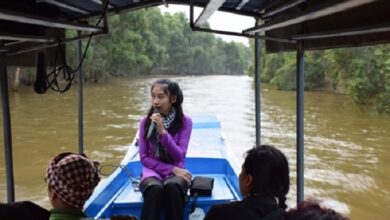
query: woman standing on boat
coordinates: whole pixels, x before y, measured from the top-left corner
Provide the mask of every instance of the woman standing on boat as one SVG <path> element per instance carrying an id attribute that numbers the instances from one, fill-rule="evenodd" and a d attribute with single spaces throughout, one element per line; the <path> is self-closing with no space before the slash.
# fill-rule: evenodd
<path id="1" fill-rule="evenodd" d="M 160 79 L 153 83 L 151 90 L 151 106 L 146 117 L 141 121 L 139 131 L 139 150 L 141 162 L 143 166 L 140 188 L 143 194 L 144 199 L 144 203 L 141 215 L 141 220 L 159 220 L 163 212 L 166 220 L 179 220 L 183 219 L 185 198 L 192 176 L 190 172 L 184 168 L 184 163 L 192 129 L 192 120 L 188 116 L 184 115 L 182 110 L 183 94 L 177 83 L 167 79 Z"/>

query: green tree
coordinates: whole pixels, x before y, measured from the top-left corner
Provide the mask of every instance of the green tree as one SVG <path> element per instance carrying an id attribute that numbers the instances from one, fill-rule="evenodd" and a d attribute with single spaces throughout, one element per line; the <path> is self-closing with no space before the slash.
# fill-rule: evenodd
<path id="1" fill-rule="evenodd" d="M 337 49 L 320 51 L 307 51 L 305 54 L 305 90 L 311 90 L 321 88 L 330 81 L 332 88 L 340 91 L 344 91 L 357 103 L 361 105 L 369 106 L 369 109 L 374 109 L 379 112 L 383 112 L 390 113 L 390 45 L 379 45 L 377 46 Z M 262 82 L 268 82 L 280 89 L 287 90 L 294 90 L 296 82 L 296 53 L 265 54 L 262 48 L 260 59 L 261 65 L 261 78 Z M 248 70 L 251 75 L 255 72 L 252 63 Z M 254 54 L 254 44 L 252 40 L 250 44 L 250 49 Z"/>
<path id="2" fill-rule="evenodd" d="M 184 13 L 168 14 L 162 15 L 158 8 L 149 8 L 134 12 L 110 17 L 109 24 L 109 32 L 108 36 L 102 36 L 93 39 L 89 47 L 86 58 L 84 62 L 84 69 L 86 80 L 93 80 L 97 81 L 108 78 L 112 76 L 123 76 L 139 74 L 243 74 L 248 66 L 249 49 L 241 44 L 225 42 L 209 33 L 199 32 L 193 32 L 189 26 L 187 19 Z M 74 60 L 75 48 L 72 47 L 68 49 L 70 57 Z M 206 22 L 205 27 L 210 27 Z M 87 40 L 84 40 L 84 47 Z"/>

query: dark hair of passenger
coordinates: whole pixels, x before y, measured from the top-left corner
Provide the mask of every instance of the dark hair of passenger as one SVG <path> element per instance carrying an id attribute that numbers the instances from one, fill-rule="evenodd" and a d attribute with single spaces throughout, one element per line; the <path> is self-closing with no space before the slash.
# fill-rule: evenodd
<path id="1" fill-rule="evenodd" d="M 272 146 L 268 145 L 262 145 L 253 148 L 247 151 L 246 157 L 243 166 L 245 170 L 245 173 L 251 175 L 253 179 L 252 189 L 250 193 L 252 195 L 259 195 L 272 197 L 276 197 L 278 200 L 278 206 L 283 209 L 287 209 L 286 200 L 286 196 L 289 190 L 289 186 L 290 182 L 289 177 L 289 169 L 288 162 L 284 154 L 279 150 Z"/>
<path id="2" fill-rule="evenodd" d="M 168 79 L 160 79 L 156 81 L 155 81 L 152 86 L 150 91 L 152 91 L 154 86 L 158 84 L 159 85 L 163 85 L 164 92 L 170 96 L 176 96 L 176 102 L 171 105 L 175 108 L 176 112 L 176 115 L 174 120 L 169 128 L 169 133 L 173 134 L 177 133 L 182 128 L 183 124 L 184 112 L 183 114 L 182 104 L 184 99 L 182 91 L 179 86 L 178 83 Z M 148 111 L 147 116 L 148 120 L 146 122 L 144 127 L 146 131 L 148 129 L 151 122 L 149 118 L 153 113 L 154 110 L 152 105 Z M 145 135 L 147 135 L 147 132 L 145 132 Z"/>
<path id="3" fill-rule="evenodd" d="M 314 201 L 305 201 L 301 203 L 300 203 L 297 208 L 292 209 L 285 213 L 285 220 L 349 220 L 349 218 L 341 215 L 333 210 L 328 208 L 324 208 L 319 205 L 318 202 Z"/>

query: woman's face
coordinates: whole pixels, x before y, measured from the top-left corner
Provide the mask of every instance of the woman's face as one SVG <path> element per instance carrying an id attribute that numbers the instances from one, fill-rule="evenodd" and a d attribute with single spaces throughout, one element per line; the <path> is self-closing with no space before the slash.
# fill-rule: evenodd
<path id="1" fill-rule="evenodd" d="M 152 99 L 151 98 L 153 108 L 159 108 L 160 110 L 160 114 L 164 116 L 166 116 L 170 113 L 172 105 L 176 102 L 176 96 L 172 96 L 164 91 L 164 89 L 166 85 L 159 84 L 155 84 L 152 89 L 151 93 Z"/>
<path id="2" fill-rule="evenodd" d="M 240 191 L 243 197 L 245 197 L 251 192 L 252 188 L 252 176 L 246 173 L 244 167 L 245 166 L 242 166 L 241 173 L 239 175 L 239 183 Z"/>

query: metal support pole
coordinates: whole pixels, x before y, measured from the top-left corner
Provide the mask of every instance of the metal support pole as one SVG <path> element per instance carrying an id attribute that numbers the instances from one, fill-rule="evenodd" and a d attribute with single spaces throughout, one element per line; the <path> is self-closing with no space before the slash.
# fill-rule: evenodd
<path id="1" fill-rule="evenodd" d="M 84 153 L 83 136 L 83 76 L 82 65 L 81 65 L 78 72 L 78 120 L 79 140 L 79 154 Z M 77 53 L 78 63 L 81 63 L 82 55 L 82 41 L 81 39 L 77 41 Z M 77 35 L 81 36 L 81 32 L 79 30 Z"/>
<path id="2" fill-rule="evenodd" d="M 0 81 L 2 102 L 3 118 L 3 133 L 4 139 L 5 161 L 6 172 L 7 192 L 7 199 L 8 203 L 15 202 L 14 182 L 13 167 L 12 144 L 11 125 L 9 104 L 8 83 L 6 56 L 5 49 L 3 49 L 3 45 L 0 41 Z"/>
<path id="3" fill-rule="evenodd" d="M 261 136 L 260 138 L 261 132 L 261 113 L 260 86 L 260 81 L 261 83 L 260 76 L 260 67 L 259 69 L 260 61 L 260 40 L 258 37 L 258 33 L 256 33 L 255 36 L 255 111 L 256 131 L 256 146 L 259 146 L 261 143 Z"/>
<path id="4" fill-rule="evenodd" d="M 190 0 L 190 27 L 193 28 L 194 26 L 194 1 L 192 0 Z"/>
<path id="5" fill-rule="evenodd" d="M 108 33 L 109 29 L 108 31 L 108 16 L 109 2 L 108 0 L 104 0 L 101 2 L 105 3 L 103 5 L 105 12 L 104 10 L 103 25 L 103 31 L 106 33 Z M 78 34 L 81 35 L 81 33 Z"/>
<path id="6" fill-rule="evenodd" d="M 297 138 L 297 150 L 296 154 L 297 162 L 297 205 L 304 200 L 304 42 L 305 41 L 301 40 L 297 42 L 297 87 L 296 91 L 297 103 Z"/>

